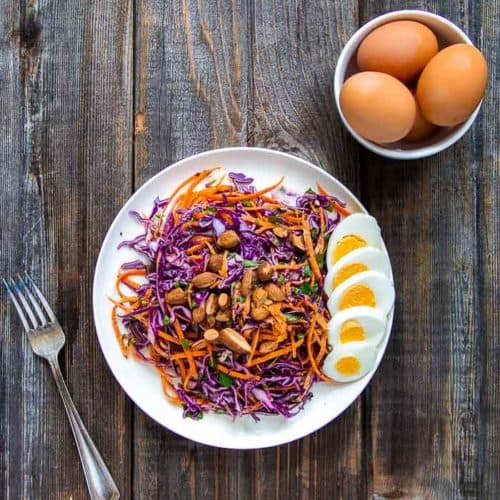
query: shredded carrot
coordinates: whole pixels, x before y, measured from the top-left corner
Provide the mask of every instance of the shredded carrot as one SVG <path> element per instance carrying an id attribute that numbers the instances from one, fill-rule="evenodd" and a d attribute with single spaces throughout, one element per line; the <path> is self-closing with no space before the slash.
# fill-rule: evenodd
<path id="1" fill-rule="evenodd" d="M 321 272 L 319 268 L 314 250 L 310 232 L 310 228 L 306 217 L 303 217 L 303 223 L 304 229 L 303 233 L 305 246 L 312 272 L 320 285 L 323 280 Z"/>
<path id="2" fill-rule="evenodd" d="M 219 363 L 217 365 L 217 370 L 218 370 L 235 378 L 236 378 L 244 380 L 260 380 L 260 377 L 258 375 L 248 374 L 240 372 L 230 369 L 223 365 Z"/>
<path id="3" fill-rule="evenodd" d="M 250 367 L 278 357 L 283 356 L 291 352 L 292 348 L 291 346 L 276 350 L 270 353 L 260 357 L 254 358 L 251 362 L 247 362 L 245 366 Z M 297 346 L 303 345 L 304 339 L 301 339 L 297 342 Z"/>

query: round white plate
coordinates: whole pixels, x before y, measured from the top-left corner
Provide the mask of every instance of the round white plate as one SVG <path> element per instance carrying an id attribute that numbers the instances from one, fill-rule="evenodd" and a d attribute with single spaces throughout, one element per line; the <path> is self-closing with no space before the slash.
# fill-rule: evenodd
<path id="1" fill-rule="evenodd" d="M 117 215 L 105 238 L 97 261 L 93 289 L 93 307 L 98 338 L 106 360 L 114 375 L 129 397 L 146 413 L 160 424 L 174 432 L 197 442 L 218 447 L 240 449 L 263 448 L 287 443 L 312 433 L 334 419 L 356 399 L 371 379 L 384 353 L 393 321 L 393 311 L 389 315 L 386 336 L 380 348 L 374 369 L 363 378 L 353 383 L 339 384 L 321 382 L 313 385 L 313 397 L 298 415 L 288 420 L 280 416 L 262 416 L 257 424 L 248 416 L 235 419 L 222 415 L 209 414 L 197 422 L 182 416 L 182 410 L 169 402 L 162 392 L 160 379 L 153 368 L 132 359 L 125 359 L 121 353 L 113 332 L 110 318 L 112 306 L 107 297 L 115 296 L 114 287 L 118 268 L 123 263 L 138 257 L 133 251 L 127 248 L 117 250 L 118 244 L 125 239 L 132 239 L 144 229 L 129 214 L 129 210 L 149 211 L 156 197 L 166 198 L 183 179 L 199 170 L 219 165 L 226 171 L 242 172 L 255 179 L 255 184 L 259 189 L 271 184 L 284 175 L 286 188 L 298 192 L 303 192 L 309 187 L 315 188 L 317 182 L 345 202 L 352 212 L 366 212 L 363 206 L 349 190 L 325 171 L 302 159 L 283 153 L 265 149 L 239 147 L 209 151 L 182 160 L 160 172 L 141 187 L 127 202 Z"/>

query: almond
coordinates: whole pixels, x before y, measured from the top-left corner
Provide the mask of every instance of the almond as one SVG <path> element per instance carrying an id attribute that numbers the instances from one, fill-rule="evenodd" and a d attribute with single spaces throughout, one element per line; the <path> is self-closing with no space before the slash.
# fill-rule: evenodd
<path id="1" fill-rule="evenodd" d="M 202 322 L 205 318 L 205 309 L 204 305 L 195 308 L 192 312 L 192 321 L 194 324 L 198 324 Z"/>
<path id="2" fill-rule="evenodd" d="M 219 254 L 214 254 L 209 257 L 207 265 L 207 269 L 215 273 L 219 273 L 222 267 L 223 259 L 223 255 Z"/>
<path id="3" fill-rule="evenodd" d="M 166 302 L 171 305 L 179 305 L 186 304 L 188 301 L 187 293 L 182 289 L 180 288 L 174 288 L 167 293 L 165 297 Z"/>
<path id="4" fill-rule="evenodd" d="M 193 287 L 201 289 L 208 288 L 212 286 L 219 278 L 217 274 L 210 272 L 204 272 L 199 274 L 193 278 L 192 283 Z"/>
<path id="5" fill-rule="evenodd" d="M 220 340 L 223 344 L 234 352 L 241 353 L 248 353 L 251 351 L 251 347 L 243 336 L 232 328 L 224 328 L 220 333 Z"/>
<path id="6" fill-rule="evenodd" d="M 253 291 L 252 298 L 253 302 L 255 306 L 259 306 L 263 305 L 263 304 L 267 298 L 267 293 L 265 289 L 263 288 L 257 288 Z"/>
<path id="7" fill-rule="evenodd" d="M 220 336 L 219 332 L 215 329 L 211 328 L 206 330 L 203 335 L 205 340 L 209 342 L 214 342 L 218 340 Z"/>
<path id="8" fill-rule="evenodd" d="M 251 311 L 251 317 L 256 321 L 260 321 L 258 322 L 265 320 L 270 314 L 268 310 L 264 307 L 253 307 Z"/>
<path id="9" fill-rule="evenodd" d="M 215 325 L 216 321 L 215 315 L 210 315 L 206 317 L 206 321 L 209 326 L 212 327 Z"/>
<path id="10" fill-rule="evenodd" d="M 217 240 L 217 245 L 222 248 L 227 249 L 232 249 L 236 247 L 240 244 L 240 240 L 236 232 L 232 230 L 228 230 L 220 234 Z"/>
<path id="11" fill-rule="evenodd" d="M 257 275 L 259 279 L 260 280 L 264 282 L 268 281 L 272 278 L 273 272 L 273 266 L 269 263 L 264 261 L 259 264 L 259 265 L 257 269 Z"/>
<path id="12" fill-rule="evenodd" d="M 215 315 L 217 311 L 218 307 L 218 302 L 217 295 L 213 293 L 211 293 L 208 298 L 205 306 L 206 314 L 209 316 Z"/>
<path id="13" fill-rule="evenodd" d="M 218 304 L 221 309 L 227 309 L 230 305 L 230 298 L 228 294 L 226 293 L 221 293 L 218 298 Z"/>
<path id="14" fill-rule="evenodd" d="M 245 297 L 249 295 L 251 291 L 252 284 L 253 278 L 253 273 L 252 269 L 246 269 L 244 272 L 241 283 L 241 287 L 240 290 L 241 294 Z"/>
<path id="15" fill-rule="evenodd" d="M 285 294 L 279 286 L 273 283 L 269 283 L 266 287 L 266 290 L 269 298 L 275 302 L 281 302 L 285 300 L 286 298 Z"/>
<path id="16" fill-rule="evenodd" d="M 279 238 L 286 238 L 288 235 L 288 231 L 285 229 L 281 227 L 276 227 L 274 228 L 273 229 L 273 233 Z"/>
<path id="17" fill-rule="evenodd" d="M 230 320 L 231 319 L 231 315 L 230 311 L 226 310 L 219 310 L 216 315 L 216 320 L 220 322 L 226 322 Z"/>
<path id="18" fill-rule="evenodd" d="M 278 345 L 278 342 L 274 341 L 265 341 L 260 344 L 259 348 L 259 352 L 264 353 L 268 353 L 273 351 L 277 349 Z"/>
<path id="19" fill-rule="evenodd" d="M 200 339 L 196 341 L 190 346 L 191 350 L 205 349 L 206 347 L 206 340 L 204 339 Z"/>
<path id="20" fill-rule="evenodd" d="M 303 236 L 295 234 L 292 234 L 291 239 L 293 245 L 298 249 L 302 251 L 305 251 L 305 245 L 304 241 Z"/>

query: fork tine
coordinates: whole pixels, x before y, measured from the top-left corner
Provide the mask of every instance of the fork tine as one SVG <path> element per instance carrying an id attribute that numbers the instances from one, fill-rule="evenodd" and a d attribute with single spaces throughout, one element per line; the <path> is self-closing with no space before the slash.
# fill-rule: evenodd
<path id="1" fill-rule="evenodd" d="M 27 332 L 31 329 L 25 316 L 23 310 L 16 297 L 12 289 L 12 288 L 5 279 L 2 279 L 2 280 L 7 291 L 14 305 L 17 312 L 26 331 Z"/>
<path id="2" fill-rule="evenodd" d="M 42 293 L 36 285 L 32 278 L 31 277 L 27 272 L 25 272 L 25 276 L 30 283 L 34 290 L 37 296 L 44 308 L 51 322 L 57 322 L 56 317 L 47 301 Z"/>
<path id="3" fill-rule="evenodd" d="M 22 276 L 18 273 L 18 278 L 23 285 L 30 302 L 35 310 L 38 317 L 42 326 L 45 326 L 48 322 L 46 317 L 43 313 L 38 303 L 32 293 L 29 286 Z"/>
<path id="4" fill-rule="evenodd" d="M 13 283 L 13 290 L 28 316 L 32 323 L 34 328 L 41 326 L 34 313 L 33 314 L 33 310 L 28 303 L 26 299 L 26 295 L 25 288 L 26 288 L 23 282 L 18 282 L 13 278 L 11 278 L 11 286 Z"/>

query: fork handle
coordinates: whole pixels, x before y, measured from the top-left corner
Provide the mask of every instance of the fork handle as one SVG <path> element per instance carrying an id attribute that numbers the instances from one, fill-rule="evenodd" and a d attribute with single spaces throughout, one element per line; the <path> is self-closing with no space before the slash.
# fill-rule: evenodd
<path id="1" fill-rule="evenodd" d="M 71 426 L 78 450 L 91 499 L 94 500 L 116 500 L 120 498 L 119 490 L 113 480 L 110 473 L 87 431 L 75 407 L 62 375 L 57 358 L 48 360 L 62 399 Z"/>

